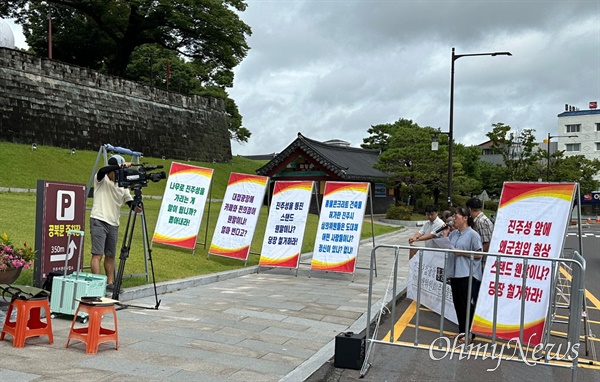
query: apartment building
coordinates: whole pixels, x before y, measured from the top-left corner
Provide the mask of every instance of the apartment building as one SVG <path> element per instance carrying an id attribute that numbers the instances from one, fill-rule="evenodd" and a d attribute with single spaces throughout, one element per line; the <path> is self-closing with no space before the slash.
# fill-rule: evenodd
<path id="1" fill-rule="evenodd" d="M 592 159 L 600 159 L 600 110 L 597 109 L 597 102 L 589 102 L 589 108 L 585 111 L 570 105 L 565 105 L 565 111 L 558 115 L 558 130 L 555 136 L 551 136 L 558 144 L 558 150 L 565 150 L 565 156 L 578 155 L 583 155 L 587 158 Z M 598 174 L 596 179 L 600 179 Z"/>

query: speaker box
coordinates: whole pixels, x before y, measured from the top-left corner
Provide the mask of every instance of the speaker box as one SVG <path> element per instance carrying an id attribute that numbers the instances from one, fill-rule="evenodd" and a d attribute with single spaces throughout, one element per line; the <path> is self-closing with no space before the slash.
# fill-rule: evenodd
<path id="1" fill-rule="evenodd" d="M 334 366 L 338 368 L 357 369 L 361 369 L 364 360 L 365 352 L 365 334 L 363 333 L 356 334 L 352 332 L 342 332 L 336 336 L 335 341 Z"/>

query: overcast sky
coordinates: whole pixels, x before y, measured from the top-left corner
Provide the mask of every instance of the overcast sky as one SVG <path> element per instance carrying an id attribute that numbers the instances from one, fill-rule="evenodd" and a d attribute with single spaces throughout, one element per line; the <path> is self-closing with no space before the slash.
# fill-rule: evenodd
<path id="1" fill-rule="evenodd" d="M 247 0 L 248 8 L 240 16 L 254 31 L 248 42 L 251 48 L 246 58 L 235 71 L 234 87 L 228 90 L 243 115 L 243 125 L 253 133 L 246 144 L 232 143 L 233 154 L 264 154 L 282 151 L 299 133 L 316 140 L 343 139 L 358 147 L 372 125 L 391 123 L 401 118 L 410 119 L 421 126 L 429 126 L 448 131 L 451 57 L 452 46 L 460 54 L 510 51 L 514 56 L 463 57 L 455 61 L 454 133 L 456 141 L 467 145 L 485 142 L 492 124 L 502 122 L 516 129 L 535 129 L 538 140 L 543 140 L 547 133 L 558 134 L 557 117 L 567 103 L 586 110 L 590 101 L 600 101 L 600 1 L 509 0 L 503 1 L 307 0 Z M 16 32 L 16 46 L 24 46 L 24 39 Z"/>

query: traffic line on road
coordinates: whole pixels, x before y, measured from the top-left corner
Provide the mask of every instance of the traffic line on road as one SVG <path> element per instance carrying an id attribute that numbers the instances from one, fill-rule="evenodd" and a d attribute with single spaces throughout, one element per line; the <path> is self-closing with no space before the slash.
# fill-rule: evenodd
<path id="1" fill-rule="evenodd" d="M 593 304 L 596 309 L 600 309 L 600 300 L 593 295 L 589 290 L 585 289 L 585 297 Z M 560 267 L 559 270 L 567 280 L 572 281 L 572 277 L 567 271 L 562 268 L 564 267 Z M 587 307 L 588 309 L 591 307 Z"/>
<path id="2" fill-rule="evenodd" d="M 406 310 L 399 319 L 394 325 L 394 333 L 396 336 L 394 342 L 399 339 L 401 335 L 408 325 L 416 313 L 417 309 L 417 305 L 415 301 L 412 301 L 410 305 L 408 306 Z M 390 330 L 382 340 L 383 341 L 390 342 L 391 332 Z"/>

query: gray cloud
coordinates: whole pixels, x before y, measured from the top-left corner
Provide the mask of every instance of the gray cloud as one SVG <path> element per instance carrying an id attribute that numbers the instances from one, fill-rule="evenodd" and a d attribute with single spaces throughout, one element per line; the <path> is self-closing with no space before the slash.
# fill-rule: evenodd
<path id="1" fill-rule="evenodd" d="M 472 145 L 483 142 L 493 123 L 502 122 L 519 129 L 534 128 L 540 141 L 548 132 L 557 133 L 557 116 L 567 103 L 586 109 L 589 101 L 600 101 L 600 1 L 555 1 L 551 0 L 499 1 L 474 0 L 470 1 L 286 0 L 248 0 L 248 9 L 239 16 L 253 28 L 248 56 L 236 70 L 235 85 L 228 93 L 235 99 L 244 118 L 244 125 L 254 133 L 247 144 L 233 144 L 234 154 L 254 154 L 280 151 L 295 138 L 298 132 L 316 140 L 345 139 L 358 147 L 370 126 L 408 118 L 422 126 L 440 127 L 444 132 L 448 128 L 451 48 L 455 46 L 457 54 L 500 51 L 512 51 L 513 57 L 462 57 L 455 62 L 455 137 L 458 142 Z M 23 35 L 15 32 L 18 47 Z"/>
<path id="2" fill-rule="evenodd" d="M 457 54 L 503 51 L 512 51 L 513 57 L 462 57 L 455 62 L 455 137 L 460 143 L 473 144 L 483 142 L 493 123 L 502 122 L 519 129 L 533 128 L 540 140 L 549 132 L 557 132 L 556 115 L 562 112 L 565 103 L 587 109 L 587 102 L 600 99 L 600 1 L 256 1 L 248 0 L 249 9 L 240 16 L 253 28 L 248 57 L 236 71 L 235 87 L 230 91 L 244 117 L 244 125 L 254 133 L 250 142 L 244 145 L 234 144 L 234 154 L 253 154 L 279 151 L 292 141 L 299 131 L 309 137 L 320 140 L 340 138 L 359 146 L 371 125 L 393 122 L 400 118 L 410 119 L 422 126 L 438 127 L 448 130 L 451 48 L 456 47 Z"/>

